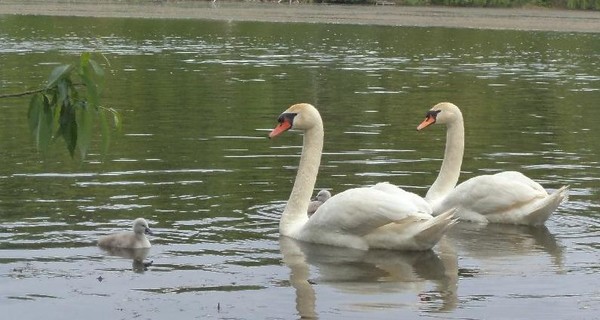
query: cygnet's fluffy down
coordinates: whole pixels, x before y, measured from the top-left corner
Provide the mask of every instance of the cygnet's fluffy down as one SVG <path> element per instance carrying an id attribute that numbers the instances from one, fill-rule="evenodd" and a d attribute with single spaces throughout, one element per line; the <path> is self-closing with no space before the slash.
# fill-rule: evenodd
<path id="1" fill-rule="evenodd" d="M 146 234 L 153 234 L 148 225 L 147 221 L 142 218 L 138 218 L 133 221 L 133 231 L 127 231 L 100 237 L 98 241 L 98 246 L 108 248 L 131 248 L 131 249 L 148 248 L 152 247 L 149 241 L 146 237 Z"/>
<path id="2" fill-rule="evenodd" d="M 316 197 L 312 199 L 312 200 L 309 204 L 308 208 L 307 213 L 309 217 L 316 212 L 317 209 L 332 196 L 330 192 L 328 190 L 322 189 L 324 190 L 319 191 Z"/>

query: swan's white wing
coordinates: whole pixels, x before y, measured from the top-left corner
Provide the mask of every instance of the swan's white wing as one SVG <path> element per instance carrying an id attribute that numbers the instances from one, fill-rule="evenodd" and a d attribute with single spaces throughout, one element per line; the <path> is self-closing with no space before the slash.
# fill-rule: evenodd
<path id="1" fill-rule="evenodd" d="M 525 182 L 520 179 L 515 179 L 516 175 L 510 174 L 497 174 L 495 175 L 483 175 L 472 178 L 458 185 L 442 202 L 442 208 L 448 208 L 457 207 L 461 210 L 477 213 L 483 215 L 497 214 L 511 211 L 538 199 L 548 196 L 546 192 L 533 187 L 531 183 Z"/>
<path id="2" fill-rule="evenodd" d="M 415 193 L 409 192 L 395 185 L 385 182 L 375 184 L 372 188 L 386 192 L 399 198 L 410 202 L 414 204 L 417 208 L 420 211 L 432 214 L 432 209 L 430 204 L 423 198 Z"/>
<path id="3" fill-rule="evenodd" d="M 431 219 L 430 213 L 420 211 L 412 202 L 399 198 L 392 194 L 373 188 L 353 188 L 345 191 L 334 196 L 324 203 L 319 208 L 306 224 L 304 229 L 311 229 L 326 230 L 331 233 L 339 232 L 340 233 L 351 234 L 360 236 L 368 233 L 384 225 L 394 222 L 398 222 L 408 218 L 415 219 Z"/>
<path id="4" fill-rule="evenodd" d="M 521 173 L 517 171 L 505 171 L 492 175 L 495 176 L 500 177 L 518 182 L 522 184 L 527 185 L 533 189 L 538 191 L 544 194 L 547 194 L 546 190 L 538 183 Z"/>

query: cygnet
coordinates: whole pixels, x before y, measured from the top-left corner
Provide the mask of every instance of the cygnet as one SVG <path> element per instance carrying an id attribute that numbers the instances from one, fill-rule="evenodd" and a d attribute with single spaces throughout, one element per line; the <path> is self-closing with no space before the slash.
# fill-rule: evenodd
<path id="1" fill-rule="evenodd" d="M 309 205 L 307 213 L 309 217 L 316 212 L 318 208 L 332 196 L 330 192 L 328 190 L 322 189 L 324 190 L 320 190 L 315 198 L 313 198 Z"/>
<path id="2" fill-rule="evenodd" d="M 146 248 L 150 248 L 151 245 L 145 234 L 153 235 L 153 234 L 148 225 L 147 221 L 143 218 L 138 218 L 133 221 L 133 231 L 127 231 L 105 236 L 99 238 L 98 242 L 98 246 L 108 248 L 129 248 L 133 249 Z"/>

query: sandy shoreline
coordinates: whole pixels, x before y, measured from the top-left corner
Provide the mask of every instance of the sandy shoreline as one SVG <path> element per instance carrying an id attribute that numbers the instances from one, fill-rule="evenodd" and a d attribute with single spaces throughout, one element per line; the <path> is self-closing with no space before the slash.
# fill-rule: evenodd
<path id="1" fill-rule="evenodd" d="M 178 19 L 193 19 L 247 21 L 325 23 L 357 24 L 401 26 L 437 27 L 550 31 L 567 32 L 581 32 L 600 33 L 600 12 L 545 9 L 536 8 L 526 9 L 457 8 L 439 7 L 410 7 L 390 5 L 380 6 L 311 5 L 303 4 L 245 2 L 241 3 L 182 1 L 151 0 L 132 2 L 119 2 L 108 0 L 66 0 L 60 1 L 20 0 L 0 0 L 0 14 L 68 16 L 117 17 Z"/>

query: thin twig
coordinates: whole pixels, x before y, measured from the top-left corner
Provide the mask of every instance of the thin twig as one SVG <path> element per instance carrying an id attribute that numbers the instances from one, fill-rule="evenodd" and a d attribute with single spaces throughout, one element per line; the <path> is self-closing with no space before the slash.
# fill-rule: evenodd
<path id="1" fill-rule="evenodd" d="M 47 90 L 49 88 L 42 88 L 44 89 L 39 89 L 27 91 L 19 93 L 4 94 L 0 94 L 0 98 L 4 98 L 19 97 L 23 96 L 37 93 L 42 92 Z M 85 86 L 85 84 L 79 83 L 75 83 L 72 85 L 78 87 L 82 86 Z"/>
<path id="2" fill-rule="evenodd" d="M 45 89 L 39 89 L 27 91 L 19 93 L 3 94 L 0 95 L 0 98 L 4 98 L 19 97 L 23 96 L 37 93 L 45 91 L 47 89 L 43 88 Z"/>

